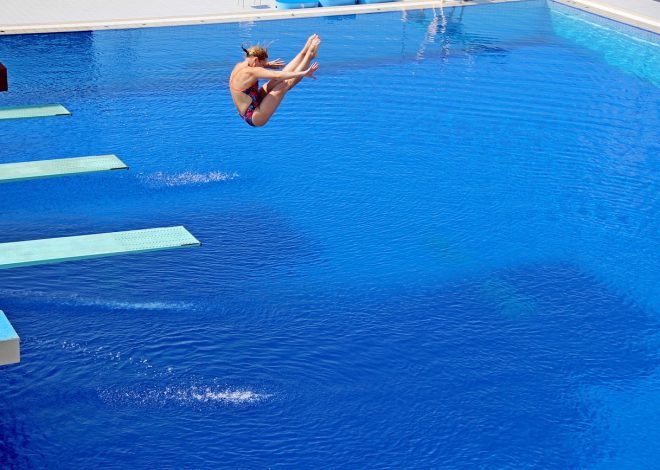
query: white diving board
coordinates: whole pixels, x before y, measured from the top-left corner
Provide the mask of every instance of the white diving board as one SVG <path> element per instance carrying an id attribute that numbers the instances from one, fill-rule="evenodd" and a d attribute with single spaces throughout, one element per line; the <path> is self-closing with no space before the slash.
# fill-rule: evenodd
<path id="1" fill-rule="evenodd" d="M 2 310 L 0 310 L 0 366 L 5 365 L 12 364 L 20 362 L 20 340 L 14 329 Z"/>
<path id="2" fill-rule="evenodd" d="M 45 117 L 67 115 L 71 115 L 71 112 L 67 110 L 64 106 L 57 104 L 49 104 L 47 105 L 30 106 L 8 107 L 0 108 L 0 120 L 7 119 L 15 119 L 30 118 Z"/>
<path id="3" fill-rule="evenodd" d="M 0 164 L 0 183 L 59 176 L 71 175 L 114 170 L 125 170 L 129 167 L 121 161 L 116 155 L 103 155 L 95 156 L 77 157 L 58 159 L 34 161 Z"/>
<path id="4" fill-rule="evenodd" d="M 200 242 L 182 226 L 176 226 L 117 232 L 14 242 L 0 243 L 0 269 L 19 267 L 117 255 L 196 246 L 201 246 Z"/>

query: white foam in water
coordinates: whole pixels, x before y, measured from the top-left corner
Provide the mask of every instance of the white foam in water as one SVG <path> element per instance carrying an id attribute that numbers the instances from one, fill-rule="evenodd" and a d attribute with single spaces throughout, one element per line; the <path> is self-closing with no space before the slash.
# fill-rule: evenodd
<path id="1" fill-rule="evenodd" d="M 246 405 L 261 402 L 272 396 L 268 394 L 258 393 L 248 389 L 234 388 L 223 388 L 216 386 L 165 386 L 161 388 L 140 390 L 98 390 L 99 397 L 107 403 L 129 405 L 164 406 L 169 404 L 182 405 L 196 405 L 200 404 L 217 405 Z"/>
<path id="2" fill-rule="evenodd" d="M 36 291 L 0 290 L 0 295 L 16 298 L 41 299 L 47 302 L 57 303 L 61 305 L 80 306 L 93 306 L 111 309 L 136 310 L 189 310 L 195 308 L 194 304 L 187 302 L 173 302 L 159 301 L 137 302 L 119 301 L 95 298 L 89 298 L 81 297 L 75 294 L 59 293 L 54 292 Z"/>
<path id="3" fill-rule="evenodd" d="M 94 348 L 74 341 L 66 340 L 62 342 L 62 349 L 89 358 L 95 362 L 103 364 L 105 363 L 112 362 L 122 361 L 129 364 L 134 364 L 144 369 L 152 369 L 153 367 L 148 361 L 147 359 L 139 358 L 135 358 L 131 356 L 127 356 L 118 351 L 114 351 L 102 346 Z"/>
<path id="4" fill-rule="evenodd" d="M 271 394 L 259 393 L 246 388 L 234 388 L 225 386 L 211 385 L 185 384 L 181 385 L 171 385 L 140 387 L 135 388 L 103 389 L 97 391 L 100 398 L 108 404 L 122 405 L 165 406 L 173 404 L 187 406 L 210 405 L 247 405 L 262 402 L 270 398 Z M 174 368 L 170 366 L 162 368 L 154 367 L 148 359 L 132 356 L 103 346 L 97 347 L 91 346 L 77 342 L 64 340 L 61 349 L 86 358 L 99 366 L 96 370 L 121 367 L 127 373 L 131 374 L 135 377 L 140 377 L 140 381 L 147 380 L 151 383 L 163 381 L 170 382 L 175 378 L 173 374 Z M 190 379 L 183 379 L 189 383 L 194 381 Z"/>
<path id="5" fill-rule="evenodd" d="M 171 187 L 219 182 L 230 181 L 240 176 L 235 172 L 228 173 L 217 171 L 206 173 L 198 173 L 187 171 L 186 172 L 175 174 L 167 174 L 159 172 L 148 175 L 138 175 L 138 177 L 147 183 L 150 187 Z"/>
<path id="6" fill-rule="evenodd" d="M 162 302 L 158 301 L 148 302 L 128 302 L 112 301 L 88 299 L 79 299 L 77 302 L 78 305 L 91 306 L 100 306 L 115 309 L 138 310 L 188 310 L 194 307 L 193 303 L 181 302 Z"/>
<path id="7" fill-rule="evenodd" d="M 190 390 L 190 395 L 192 399 L 202 402 L 211 402 L 216 401 L 234 404 L 249 403 L 260 401 L 268 397 L 268 395 L 256 393 L 250 390 L 233 389 L 218 390 L 214 390 L 208 387 L 202 388 L 192 387 Z"/>

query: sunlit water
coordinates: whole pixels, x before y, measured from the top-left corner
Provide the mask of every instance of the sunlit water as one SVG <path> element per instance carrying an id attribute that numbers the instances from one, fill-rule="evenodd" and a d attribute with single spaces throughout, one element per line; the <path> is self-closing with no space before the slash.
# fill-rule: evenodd
<path id="1" fill-rule="evenodd" d="M 0 369 L 0 454 L 4 467 L 164 468 L 652 468 L 660 459 L 660 335 L 658 82 L 658 37 L 535 0 L 511 4 L 313 19 L 70 34 L 1 37 L 0 57 L 10 71 L 10 92 L 0 95 L 0 106 L 62 102 L 74 116 L 0 123 L 0 162 L 115 153 L 131 167 L 128 171 L 0 185 L 1 242 L 184 224 L 204 245 L 198 248 L 0 271 L 0 305 L 22 338 L 22 364 Z M 313 31 L 322 35 L 318 81 L 302 81 L 265 128 L 251 129 L 237 116 L 228 95 L 227 78 L 243 43 L 272 41 L 271 57 L 290 58 Z"/>

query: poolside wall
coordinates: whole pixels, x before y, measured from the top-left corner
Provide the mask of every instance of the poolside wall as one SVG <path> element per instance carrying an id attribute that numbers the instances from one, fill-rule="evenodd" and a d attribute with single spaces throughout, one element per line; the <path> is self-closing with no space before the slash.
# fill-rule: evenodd
<path id="1" fill-rule="evenodd" d="M 552 1 L 550 5 L 552 25 L 553 30 L 556 35 L 597 55 L 604 61 L 626 73 L 631 73 L 660 87 L 660 63 L 657 54 L 660 49 L 660 35 L 637 27 L 625 24 Z M 649 47 L 649 43 L 656 46 L 655 54 Z"/>
<path id="2" fill-rule="evenodd" d="M 617 21 L 618 22 L 637 27 L 653 33 L 660 34 L 660 20 L 658 17 L 658 8 L 656 4 L 649 0 L 647 9 L 644 11 L 634 11 L 627 8 L 626 2 L 622 0 L 620 7 L 613 6 L 611 1 L 607 3 L 589 0 L 548 0 L 550 4 L 560 4 L 564 5 Z M 655 3 L 659 0 L 653 0 Z"/>

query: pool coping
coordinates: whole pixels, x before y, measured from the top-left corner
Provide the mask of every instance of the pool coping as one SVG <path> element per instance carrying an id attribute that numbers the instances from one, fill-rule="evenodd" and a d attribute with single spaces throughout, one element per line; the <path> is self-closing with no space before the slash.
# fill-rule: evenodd
<path id="1" fill-rule="evenodd" d="M 305 18 L 323 16 L 334 16 L 350 14 L 359 14 L 420 9 L 465 6 L 473 6 L 502 3 L 523 2 L 527 0 L 405 0 L 386 3 L 360 4 L 345 6 L 312 8 L 291 10 L 287 9 L 266 11 L 245 11 L 206 15 L 150 18 L 139 18 L 63 23 L 53 23 L 26 25 L 14 25 L 0 26 L 0 36 L 5 35 L 90 31 L 190 25 L 225 23 Z"/>
<path id="2" fill-rule="evenodd" d="M 637 13 L 633 13 L 591 0 L 549 0 L 551 1 L 611 19 L 619 22 L 637 27 L 660 35 L 660 22 L 652 18 Z"/>

